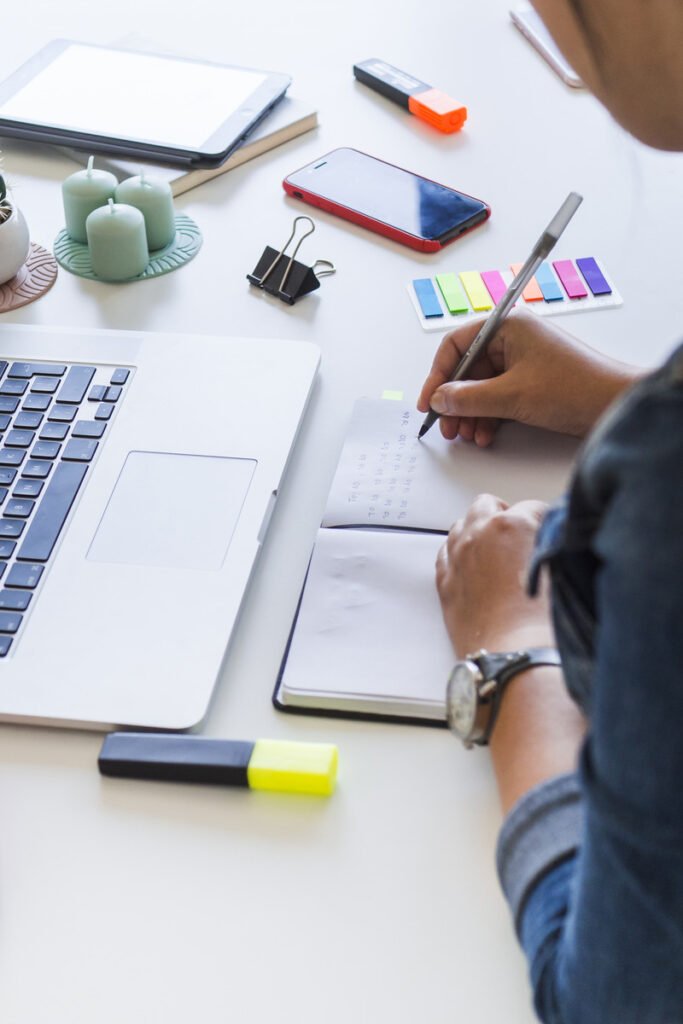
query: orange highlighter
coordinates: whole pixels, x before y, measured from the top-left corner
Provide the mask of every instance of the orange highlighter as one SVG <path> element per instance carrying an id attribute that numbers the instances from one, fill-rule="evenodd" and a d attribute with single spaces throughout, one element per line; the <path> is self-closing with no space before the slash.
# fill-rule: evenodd
<path id="1" fill-rule="evenodd" d="M 444 133 L 454 133 L 462 128 L 467 118 L 467 108 L 458 104 L 445 93 L 383 61 L 372 58 L 353 65 L 354 75 L 358 80 L 396 103 Z"/>

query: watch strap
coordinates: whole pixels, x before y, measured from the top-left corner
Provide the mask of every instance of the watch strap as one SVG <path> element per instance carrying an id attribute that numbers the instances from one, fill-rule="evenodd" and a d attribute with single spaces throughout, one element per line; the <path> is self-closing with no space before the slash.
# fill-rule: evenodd
<path id="1" fill-rule="evenodd" d="M 491 701 L 491 712 L 484 733 L 478 741 L 478 745 L 488 745 L 500 708 L 505 688 L 514 676 L 532 667 L 545 666 L 561 666 L 561 658 L 556 648 L 541 647 L 504 653 L 482 652 L 474 658 L 485 680 L 495 680 L 496 684 Z"/>

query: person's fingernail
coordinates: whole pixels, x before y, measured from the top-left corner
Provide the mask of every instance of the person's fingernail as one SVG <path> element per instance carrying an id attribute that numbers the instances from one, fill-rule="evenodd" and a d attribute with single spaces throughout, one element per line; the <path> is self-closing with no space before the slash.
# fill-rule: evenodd
<path id="1" fill-rule="evenodd" d="M 440 414 L 443 414 L 448 412 L 446 397 L 442 392 L 437 391 L 433 396 L 430 403 L 432 410 Z"/>

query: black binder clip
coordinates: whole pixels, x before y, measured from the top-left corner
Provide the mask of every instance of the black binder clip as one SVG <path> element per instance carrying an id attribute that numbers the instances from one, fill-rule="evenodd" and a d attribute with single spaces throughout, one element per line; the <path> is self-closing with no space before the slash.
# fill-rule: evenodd
<path id="1" fill-rule="evenodd" d="M 282 249 L 278 252 L 270 246 L 266 247 L 253 272 L 246 276 L 249 282 L 290 305 L 294 304 L 301 297 L 320 287 L 320 278 L 335 273 L 336 269 L 330 261 L 321 259 L 316 261 L 311 268 L 294 259 L 304 239 L 315 231 L 315 225 L 311 218 L 306 216 L 297 216 L 294 220 L 291 234 Z M 306 222 L 311 226 L 299 239 L 291 256 L 286 256 L 286 251 L 292 242 L 297 231 L 297 226 L 300 221 Z"/>

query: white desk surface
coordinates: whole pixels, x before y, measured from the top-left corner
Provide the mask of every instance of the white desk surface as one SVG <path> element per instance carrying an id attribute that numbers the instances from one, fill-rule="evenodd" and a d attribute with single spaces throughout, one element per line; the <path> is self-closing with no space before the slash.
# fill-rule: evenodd
<path id="1" fill-rule="evenodd" d="M 96 770 L 97 734 L 0 726 L 0 1017 L 4 1024 L 105 1024 L 245 1019 L 284 1024 L 413 1021 L 530 1024 L 532 1017 L 525 969 L 494 874 L 493 850 L 500 818 L 487 755 L 463 752 L 446 731 L 284 716 L 272 709 L 270 695 L 352 400 L 391 387 L 415 396 L 439 336 L 422 332 L 404 290 L 407 279 L 436 271 L 500 266 L 522 258 L 568 190 L 581 190 L 586 202 L 561 244 L 564 254 L 601 256 L 625 298 L 624 309 L 562 318 L 561 325 L 608 352 L 650 365 L 669 351 L 683 327 L 679 237 L 683 221 L 682 158 L 650 153 L 624 135 L 590 97 L 565 88 L 508 22 L 506 2 L 397 5 L 393 0 L 264 2 L 240 7 L 206 0 L 117 0 L 117 4 L 35 1 L 13 7 L 4 27 L 0 64 L 2 78 L 53 36 L 107 43 L 133 32 L 181 53 L 291 72 L 294 94 L 319 104 L 320 129 L 179 199 L 204 231 L 204 248 L 194 263 L 169 277 L 125 286 L 103 286 L 61 273 L 51 294 L 2 321 L 311 339 L 322 349 L 321 377 L 204 731 L 212 736 L 330 740 L 341 747 L 339 790 L 330 801 L 101 779 Z M 318 230 L 301 251 L 302 259 L 331 258 L 339 272 L 293 309 L 250 291 L 245 278 L 266 244 L 279 244 L 302 205 L 285 198 L 279 183 L 284 175 L 338 145 L 355 146 L 486 199 L 494 211 L 489 224 L 436 256 L 420 255 L 320 212 L 314 214 Z M 371 55 L 382 57 L 463 99 L 471 118 L 462 135 L 442 136 L 354 81 L 350 65 Z M 59 181 L 75 168 L 65 158 L 6 143 L 5 164 L 36 241 L 49 245 L 61 225 Z"/>

